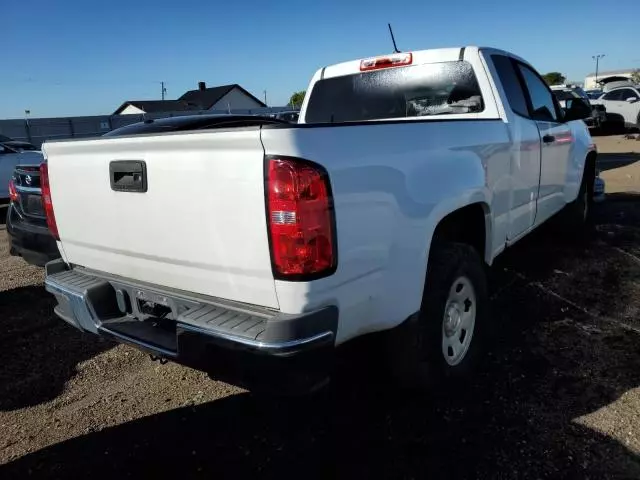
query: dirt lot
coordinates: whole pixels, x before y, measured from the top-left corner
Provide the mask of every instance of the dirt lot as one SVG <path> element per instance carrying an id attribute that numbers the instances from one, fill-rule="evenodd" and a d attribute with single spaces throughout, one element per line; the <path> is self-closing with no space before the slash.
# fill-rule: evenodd
<path id="1" fill-rule="evenodd" d="M 42 271 L 9 256 L 4 231 L 0 233 L 0 478 L 229 478 L 263 477 L 436 478 L 640 478 L 640 197 L 640 153 L 640 142 L 614 137 L 599 137 L 600 164 L 610 195 L 597 209 L 597 229 L 592 237 L 577 245 L 561 238 L 545 227 L 505 254 L 491 270 L 493 313 L 500 329 L 486 368 L 449 398 L 439 392 L 423 397 L 409 396 L 381 382 L 376 365 L 377 353 L 370 344 L 355 344 L 341 352 L 342 372 L 334 386 L 313 399 L 278 400 L 255 396 L 226 384 L 208 380 L 204 374 L 172 364 L 161 366 L 135 350 L 81 334 L 52 315 L 53 300 L 42 289 Z"/>

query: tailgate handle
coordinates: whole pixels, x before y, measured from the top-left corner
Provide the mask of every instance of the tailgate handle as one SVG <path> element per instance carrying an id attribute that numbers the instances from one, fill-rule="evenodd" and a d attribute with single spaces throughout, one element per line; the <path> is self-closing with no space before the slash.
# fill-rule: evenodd
<path id="1" fill-rule="evenodd" d="M 119 161 L 110 161 L 109 168 L 111 189 L 115 191 L 128 192 L 147 192 L 147 187 L 146 164 L 144 161 L 123 160 Z"/>

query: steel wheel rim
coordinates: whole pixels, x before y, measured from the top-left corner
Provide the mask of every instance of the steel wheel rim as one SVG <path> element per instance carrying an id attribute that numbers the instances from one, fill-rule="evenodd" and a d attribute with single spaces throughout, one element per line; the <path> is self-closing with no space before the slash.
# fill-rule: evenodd
<path id="1" fill-rule="evenodd" d="M 451 366 L 458 365 L 466 356 L 472 341 L 477 311 L 477 297 L 471 281 L 466 276 L 461 276 L 452 283 L 445 306 L 442 325 L 442 353 L 447 364 Z"/>

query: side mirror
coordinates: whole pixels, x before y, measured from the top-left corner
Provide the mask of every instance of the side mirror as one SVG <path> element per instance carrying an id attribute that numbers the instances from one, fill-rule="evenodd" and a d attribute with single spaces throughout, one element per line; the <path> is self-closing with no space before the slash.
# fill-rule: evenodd
<path id="1" fill-rule="evenodd" d="M 582 120 L 588 118 L 592 116 L 592 110 L 585 100 L 581 98 L 574 98 L 566 100 L 565 109 L 564 121 Z"/>
<path id="2" fill-rule="evenodd" d="M 634 103 L 638 101 L 638 98 L 636 97 L 628 97 L 630 98 L 626 98 L 626 102 L 630 103 Z"/>

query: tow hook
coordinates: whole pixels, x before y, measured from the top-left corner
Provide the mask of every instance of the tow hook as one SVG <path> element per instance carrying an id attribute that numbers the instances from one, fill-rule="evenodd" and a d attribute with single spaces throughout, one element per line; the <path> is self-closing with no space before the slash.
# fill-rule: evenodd
<path id="1" fill-rule="evenodd" d="M 149 355 L 152 361 L 158 361 L 161 365 L 165 365 L 168 361 L 169 360 L 165 358 L 160 356 L 156 356 L 152 354 Z"/>

